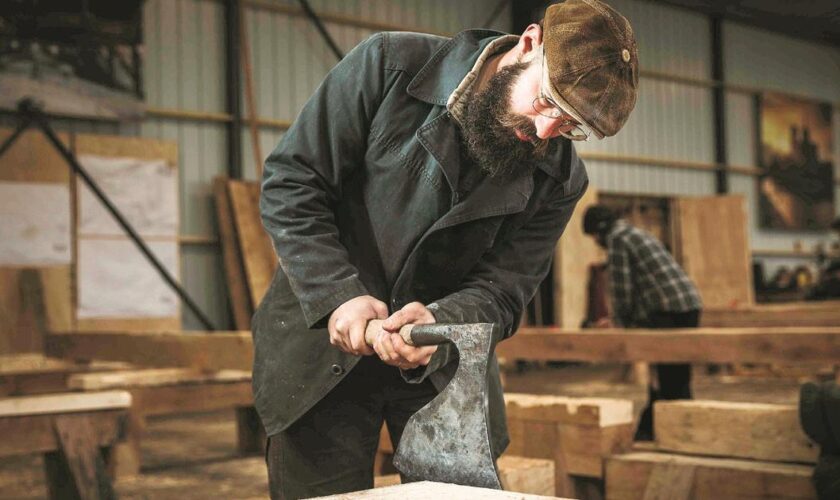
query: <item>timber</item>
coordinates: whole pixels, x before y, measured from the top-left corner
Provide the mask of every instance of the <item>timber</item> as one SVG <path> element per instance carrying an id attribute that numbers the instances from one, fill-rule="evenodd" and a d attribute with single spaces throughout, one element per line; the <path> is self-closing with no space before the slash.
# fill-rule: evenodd
<path id="1" fill-rule="evenodd" d="M 122 361 L 145 367 L 178 367 L 206 371 L 229 369 L 250 371 L 253 363 L 253 346 L 250 332 L 242 331 L 204 333 L 200 332 L 81 332 L 69 334 L 49 335 L 45 340 L 45 349 L 50 356 L 61 358 L 79 360 L 99 360 Z"/>
<path id="2" fill-rule="evenodd" d="M 775 499 L 812 499 L 817 497 L 811 481 L 813 467 L 799 464 L 790 464 L 723 458 L 713 458 L 643 452 L 639 452 L 611 457 L 606 464 L 606 500 L 634 500 L 645 498 L 712 500 L 735 498 L 764 498 L 771 496 Z"/>
<path id="3" fill-rule="evenodd" d="M 711 327 L 767 327 L 796 326 L 823 327 L 840 326 L 840 301 L 807 302 L 778 304 L 761 304 L 750 307 L 734 308 L 707 308 L 703 310 L 701 317 L 701 325 Z"/>
<path id="4" fill-rule="evenodd" d="M 780 462 L 815 462 L 819 451 L 817 445 L 809 440 L 801 429 L 797 405 L 757 403 L 744 403 L 694 400 L 690 401 L 659 401 L 654 404 L 654 432 L 659 450 L 700 455 L 712 455 Z"/>
<path id="5" fill-rule="evenodd" d="M 550 327 L 525 327 L 511 338 L 500 343 L 495 350 L 498 356 L 507 359 L 603 362 L 627 362 L 631 361 L 701 363 L 788 363 L 809 362 L 834 364 L 840 357 L 840 327 L 718 328 L 670 329 L 610 329 L 566 330 Z"/>

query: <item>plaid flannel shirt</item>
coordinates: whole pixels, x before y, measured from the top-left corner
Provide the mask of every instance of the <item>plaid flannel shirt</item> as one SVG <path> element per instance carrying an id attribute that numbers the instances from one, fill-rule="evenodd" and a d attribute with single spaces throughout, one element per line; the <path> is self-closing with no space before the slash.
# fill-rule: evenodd
<path id="1" fill-rule="evenodd" d="M 702 309 L 702 302 L 696 287 L 658 239 L 644 231 L 619 220 L 607 236 L 607 242 L 613 314 L 617 322 L 625 326 L 638 326 L 656 312 L 683 312 Z"/>

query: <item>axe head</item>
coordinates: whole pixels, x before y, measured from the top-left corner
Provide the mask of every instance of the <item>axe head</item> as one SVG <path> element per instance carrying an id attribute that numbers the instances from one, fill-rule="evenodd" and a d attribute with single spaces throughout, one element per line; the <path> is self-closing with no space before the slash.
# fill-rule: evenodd
<path id="1" fill-rule="evenodd" d="M 458 348 L 459 358 L 457 371 L 448 385 L 430 402 L 409 419 L 400 440 L 393 462 L 400 471 L 412 480 L 427 480 L 478 487 L 502 489 L 491 451 L 487 402 L 487 374 L 493 342 L 493 324 L 433 324 L 415 326 L 411 331 L 411 339 L 415 345 L 427 345 L 451 342 Z"/>

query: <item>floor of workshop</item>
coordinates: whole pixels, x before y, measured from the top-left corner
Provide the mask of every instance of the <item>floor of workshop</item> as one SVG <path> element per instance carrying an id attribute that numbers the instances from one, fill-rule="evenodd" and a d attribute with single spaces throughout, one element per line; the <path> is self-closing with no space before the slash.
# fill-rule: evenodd
<path id="1" fill-rule="evenodd" d="M 120 499 L 175 499 L 182 500 L 216 498 L 244 499 L 267 498 L 267 475 L 263 459 L 259 456 L 241 457 L 236 454 L 236 432 L 233 412 L 216 412 L 194 415 L 150 419 L 142 446 L 143 474 L 135 478 L 122 480 L 115 485 Z M 645 387 L 623 381 L 624 368 L 620 366 L 573 365 L 538 369 L 531 367 L 520 372 L 506 371 L 506 391 L 589 397 L 619 397 L 633 400 L 638 414 L 644 404 L 647 392 Z M 800 381 L 793 378 L 764 377 L 757 375 L 746 377 L 735 377 L 728 375 L 708 375 L 700 368 L 695 370 L 693 385 L 695 398 L 750 402 L 797 403 Z M 0 499 L 40 499 L 46 497 L 41 456 L 0 458 Z"/>

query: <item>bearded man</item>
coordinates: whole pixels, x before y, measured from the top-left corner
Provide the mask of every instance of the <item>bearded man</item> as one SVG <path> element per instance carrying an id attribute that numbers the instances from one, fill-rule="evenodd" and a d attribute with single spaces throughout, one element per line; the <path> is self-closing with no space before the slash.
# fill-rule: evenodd
<path id="1" fill-rule="evenodd" d="M 469 30 L 450 38 L 414 33 L 380 33 L 359 44 L 329 73 L 265 164 L 261 201 L 262 218 L 281 264 L 253 320 L 255 359 L 253 376 L 255 404 L 269 436 L 267 460 L 272 498 L 293 498 L 324 495 L 370 488 L 379 432 L 384 420 L 396 446 L 408 418 L 448 384 L 457 366 L 457 353 L 451 345 L 411 347 L 395 333 L 404 325 L 443 322 L 494 323 L 494 343 L 513 335 L 522 312 L 549 271 L 554 248 L 589 181 L 572 141 L 613 136 L 624 125 L 635 103 L 638 79 L 637 47 L 627 19 L 597 0 L 570 0 L 548 8 L 542 23 L 529 25 L 520 37 L 484 30 Z M 487 404 L 493 452 L 498 457 L 508 444 L 501 387 L 495 357 L 491 362 Z M 373 318 L 386 320 L 372 348 L 365 343 L 364 329 Z"/>

